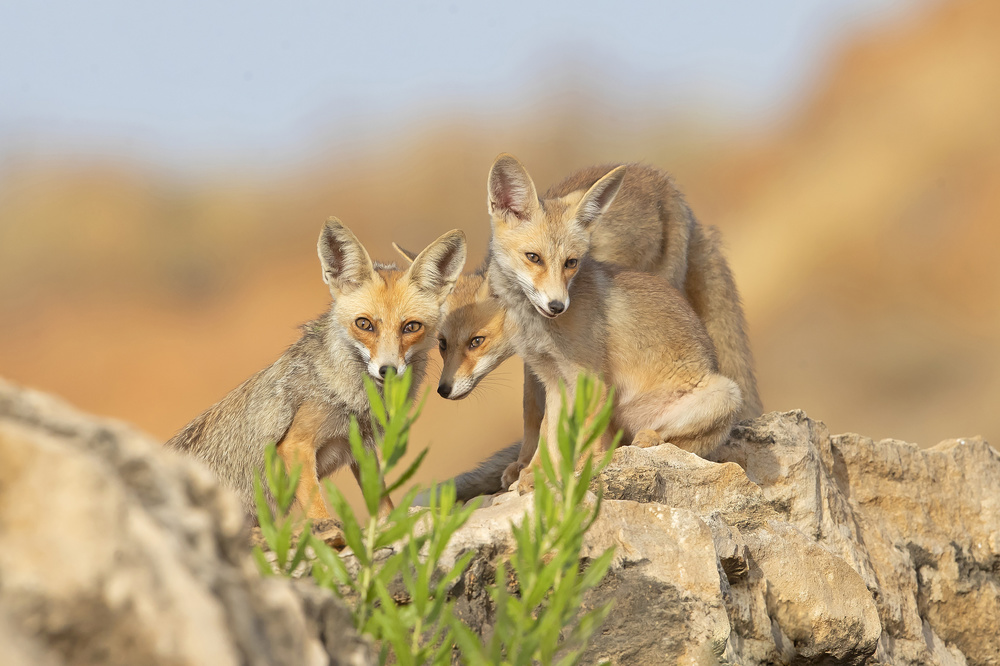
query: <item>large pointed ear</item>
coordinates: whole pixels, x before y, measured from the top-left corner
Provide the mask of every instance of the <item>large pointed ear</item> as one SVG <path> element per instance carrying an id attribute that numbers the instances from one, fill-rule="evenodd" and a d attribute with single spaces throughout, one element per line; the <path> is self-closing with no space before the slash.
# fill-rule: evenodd
<path id="1" fill-rule="evenodd" d="M 413 263 L 417 255 L 418 254 L 403 248 L 399 245 L 393 241 L 392 246 L 408 263 Z"/>
<path id="2" fill-rule="evenodd" d="M 578 205 L 575 218 L 577 222 L 589 231 L 593 225 L 608 208 L 619 191 L 626 173 L 626 166 L 622 165 L 614 169 L 595 183 L 584 196 Z"/>
<path id="3" fill-rule="evenodd" d="M 328 285 L 333 296 L 352 291 L 374 277 L 374 269 L 370 256 L 352 232 L 336 218 L 330 218 L 326 223 L 320 235 L 318 243 L 318 252 L 322 267 L 323 279 Z"/>
<path id="4" fill-rule="evenodd" d="M 536 190 L 532 180 L 523 166 L 513 155 L 503 153 L 496 158 L 488 178 L 488 211 L 494 219 L 513 225 L 528 220 L 539 204 Z"/>
<path id="5" fill-rule="evenodd" d="M 442 302 L 450 294 L 465 264 L 467 251 L 466 237 L 462 230 L 453 230 L 443 235 L 424 249 L 414 260 L 409 269 L 410 280 L 421 289 L 433 294 Z"/>

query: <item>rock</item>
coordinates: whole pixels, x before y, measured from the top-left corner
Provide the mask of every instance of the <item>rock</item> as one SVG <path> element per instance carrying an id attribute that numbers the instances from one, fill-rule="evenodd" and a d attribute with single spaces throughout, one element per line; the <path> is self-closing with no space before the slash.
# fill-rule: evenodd
<path id="1" fill-rule="evenodd" d="M 320 519 L 310 521 L 311 534 L 339 552 L 346 546 L 340 521 L 336 519 Z M 267 553 L 267 543 L 259 526 L 253 526 L 250 531 L 250 546 L 258 546 Z M 292 530 L 292 543 L 297 542 L 304 531 L 304 524 L 295 526 Z"/>
<path id="2" fill-rule="evenodd" d="M 583 663 L 644 664 L 796 664 L 1000 665 L 1000 454 L 980 439 L 950 440 L 928 450 L 890 439 L 878 442 L 854 434 L 831 436 L 824 425 L 799 412 L 769 414 L 737 426 L 730 441 L 707 461 L 641 432 L 635 446 L 620 447 L 591 489 L 605 494 L 601 513 L 584 540 L 584 562 L 614 545 L 615 557 L 607 577 L 584 597 L 583 611 L 613 600 L 616 609 L 592 639 Z M 124 425 L 85 416 L 48 397 L 0 382 L 0 662 L 5 665 L 116 664 L 373 664 L 372 648 L 353 631 L 347 608 L 308 580 L 261 579 L 250 559 L 248 533 L 240 504 L 194 461 L 181 458 Z M 441 566 L 448 567 L 463 551 L 475 550 L 475 558 L 454 588 L 457 614 L 482 635 L 489 636 L 494 611 L 489 592 L 498 565 L 515 547 L 510 528 L 531 511 L 533 496 L 512 491 L 497 496 L 454 535 Z M 339 547 L 338 526 L 314 525 L 316 533 Z"/>
<path id="3" fill-rule="evenodd" d="M 374 664 L 371 648 L 354 633 L 346 610 L 324 591 L 275 578 L 261 579 L 249 557 L 248 536 L 241 506 L 200 464 L 161 449 L 159 444 L 121 424 L 86 416 L 49 397 L 0 381 L 0 649 L 0 662 L 7 664 Z"/>
<path id="4" fill-rule="evenodd" d="M 617 555 L 606 580 L 586 598 L 586 608 L 614 599 L 616 610 L 593 639 L 585 663 L 606 659 L 616 664 L 711 663 L 755 664 L 1000 664 L 1000 554 L 1000 455 L 979 439 L 954 440 L 926 450 L 898 441 L 875 442 L 856 435 L 830 436 L 824 425 L 796 412 L 770 414 L 737 427 L 730 442 L 708 461 L 666 443 L 654 444 L 645 432 L 635 446 L 621 447 L 592 489 L 604 488 L 603 512 L 587 536 L 585 556 L 592 557 L 614 543 Z M 532 496 L 510 492 L 474 514 L 452 543 L 452 556 L 471 548 L 480 554 L 459 588 L 459 613 L 486 636 L 490 631 L 489 585 L 496 565 L 512 548 L 509 525 L 530 510 Z"/>
<path id="5" fill-rule="evenodd" d="M 881 663 L 1000 664 L 1000 531 L 1000 454 L 979 438 L 948 441 L 926 450 L 897 440 L 876 441 L 852 434 L 831 437 L 822 423 L 809 420 L 802 412 L 766 415 L 737 429 L 732 440 L 715 457 L 739 462 L 782 517 L 858 571 L 874 598 L 884 630 L 874 657 Z"/>
<path id="6" fill-rule="evenodd" d="M 614 544 L 617 553 L 609 576 L 583 600 L 587 610 L 613 600 L 616 610 L 592 640 L 582 663 L 597 663 L 604 660 L 627 664 L 703 663 L 705 659 L 716 660 L 723 654 L 730 632 L 710 528 L 689 510 L 625 500 L 609 500 L 603 503 L 601 514 L 585 538 L 583 557 L 595 557 Z M 456 614 L 482 634 L 489 636 L 492 607 L 486 588 L 494 579 L 496 561 L 511 549 L 510 525 L 518 522 L 532 510 L 532 495 L 519 496 L 515 490 L 506 502 L 476 511 L 470 521 L 454 535 L 442 563 L 447 569 L 460 554 L 471 549 L 480 553 L 459 587 Z"/>

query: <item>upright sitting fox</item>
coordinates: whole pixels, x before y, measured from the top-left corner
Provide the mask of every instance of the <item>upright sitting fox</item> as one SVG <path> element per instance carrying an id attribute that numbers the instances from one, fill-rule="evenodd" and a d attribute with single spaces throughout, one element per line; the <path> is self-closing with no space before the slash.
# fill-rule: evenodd
<path id="1" fill-rule="evenodd" d="M 720 373 L 715 349 L 704 325 L 680 291 L 663 278 L 598 261 L 589 253 L 594 237 L 599 235 L 602 219 L 622 186 L 627 167 L 616 167 L 585 190 L 577 189 L 557 197 L 539 199 L 529 174 L 515 157 L 501 154 L 492 167 L 488 181 L 488 202 L 492 228 L 487 274 L 489 288 L 505 312 L 505 326 L 511 326 L 514 348 L 545 392 L 541 430 L 552 447 L 561 400 L 559 385 L 566 384 L 568 399 L 572 401 L 576 379 L 582 371 L 598 374 L 615 389 L 612 428 L 624 430 L 626 440 L 643 428 L 656 430 L 662 438 L 697 454 L 707 454 L 728 437 L 732 423 L 744 404 L 738 383 Z M 630 251 L 640 254 L 645 248 L 635 247 Z"/>
<path id="2" fill-rule="evenodd" d="M 592 259 L 659 276 L 680 291 L 704 325 L 716 351 L 719 372 L 739 385 L 743 401 L 737 419 L 755 418 L 762 412 L 739 294 L 725 258 L 717 229 L 699 224 L 667 173 L 643 164 L 628 164 L 619 190 L 592 233 L 588 253 Z M 438 393 L 451 400 L 466 398 L 484 377 L 515 353 L 513 325 L 507 325 L 505 308 L 491 293 L 486 265 L 474 273 L 461 276 L 446 302 L 446 315 L 438 331 L 443 364 Z M 545 401 L 537 381 L 526 366 L 524 408 L 524 448 L 519 443 L 505 448 L 475 469 L 455 479 L 460 499 L 495 492 L 501 488 L 501 473 L 511 465 L 503 481 L 506 488 L 518 469 L 529 462 L 538 436 Z M 570 196 L 581 196 L 617 165 L 587 167 L 549 188 L 541 198 L 540 205 Z M 412 261 L 416 254 L 395 248 Z"/>
<path id="3" fill-rule="evenodd" d="M 465 233 L 457 230 L 446 233 L 421 252 L 406 270 L 373 262 L 359 240 L 334 217 L 325 224 L 318 245 L 324 280 L 334 301 L 325 315 L 303 326 L 304 334 L 273 364 L 257 373 L 190 423 L 167 443 L 169 447 L 189 452 L 204 461 L 226 485 L 237 493 L 249 514 L 254 507 L 253 478 L 264 469 L 264 448 L 272 442 L 287 465 L 303 465 L 303 472 L 295 498 L 310 519 L 330 517 L 318 481 L 347 464 L 358 475 L 348 438 L 351 416 L 357 420 L 366 445 L 374 446 L 373 429 L 362 378 L 366 373 L 379 385 L 391 367 L 399 374 L 412 367 L 415 391 L 424 373 L 429 350 L 437 343 L 435 335 L 442 306 L 460 274 L 466 259 Z M 382 516 L 393 508 L 389 499 L 379 508 Z"/>

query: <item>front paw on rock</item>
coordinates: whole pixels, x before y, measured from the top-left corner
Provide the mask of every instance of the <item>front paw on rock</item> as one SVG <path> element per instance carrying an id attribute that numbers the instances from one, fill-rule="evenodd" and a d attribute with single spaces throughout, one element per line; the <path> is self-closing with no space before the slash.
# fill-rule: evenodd
<path id="1" fill-rule="evenodd" d="M 517 490 L 520 496 L 532 492 L 535 487 L 534 474 L 532 469 L 526 469 L 521 472 L 517 485 Z"/>
<path id="2" fill-rule="evenodd" d="M 518 481 L 521 472 L 525 466 L 523 463 L 517 461 L 508 465 L 502 475 L 501 480 L 502 489 L 509 490 L 514 483 Z"/>
<path id="3" fill-rule="evenodd" d="M 656 431 L 650 429 L 646 429 L 638 432 L 633 440 L 632 445 L 641 448 L 647 448 L 660 445 L 664 443 L 663 440 Z"/>

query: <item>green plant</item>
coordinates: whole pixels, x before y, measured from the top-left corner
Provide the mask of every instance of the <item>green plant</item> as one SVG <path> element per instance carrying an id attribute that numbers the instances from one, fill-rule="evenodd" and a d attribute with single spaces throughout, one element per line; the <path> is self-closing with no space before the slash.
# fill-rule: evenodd
<path id="1" fill-rule="evenodd" d="M 611 396 L 603 401 L 600 382 L 581 376 L 570 412 L 564 395 L 558 430 L 558 460 L 553 460 L 543 443 L 539 443 L 542 466 L 536 482 L 532 511 L 513 529 L 517 547 L 508 567 L 501 564 L 490 592 L 497 609 L 492 637 L 485 645 L 473 631 L 453 616 L 448 592 L 465 569 L 474 553 L 463 554 L 442 574 L 440 563 L 452 535 L 467 521 L 476 504 L 457 507 L 452 483 L 431 488 L 429 510 L 413 512 L 409 509 L 418 489 L 408 490 L 397 507 L 381 520 L 375 517 L 383 499 L 411 479 L 426 455 L 426 449 L 390 483 L 387 478 L 400 462 L 408 446 L 410 428 L 421 411 L 409 402 L 410 372 L 398 377 L 388 374 L 381 393 L 365 378 L 382 466 L 375 451 L 364 446 L 357 423 L 351 423 L 350 441 L 369 517 L 361 522 L 339 490 L 325 483 L 329 502 L 343 523 L 344 538 L 355 560 L 350 567 L 342 556 L 304 528 L 298 544 L 293 544 L 291 506 L 300 471 L 287 472 L 271 446 L 266 452 L 265 481 L 275 501 L 276 512 L 266 503 L 262 483 L 257 479 L 257 511 L 265 541 L 276 556 L 276 570 L 290 576 L 311 552 L 312 574 L 317 583 L 334 591 L 349 605 L 357 629 L 380 643 L 380 659 L 406 665 L 450 663 L 454 646 L 459 646 L 463 663 L 488 664 L 578 663 L 590 637 L 611 610 L 609 604 L 578 616 L 584 592 L 600 583 L 614 554 L 609 549 L 583 569 L 579 566 L 584 534 L 600 513 L 601 495 L 588 499 L 590 482 L 610 460 L 611 453 L 596 459 L 593 450 L 611 422 Z M 508 570 L 519 583 L 518 594 L 509 593 L 506 583 Z M 274 571 L 258 547 L 254 550 L 263 572 Z"/>
<path id="2" fill-rule="evenodd" d="M 258 474 L 254 479 L 255 501 L 258 520 L 262 535 L 270 550 L 275 556 L 274 566 L 269 562 L 260 546 L 253 546 L 253 554 L 263 575 L 280 574 L 290 576 L 305 559 L 309 538 L 301 538 L 294 544 L 295 529 L 301 521 L 295 519 L 291 513 L 296 489 L 301 473 L 301 467 L 297 466 L 289 472 L 276 453 L 276 446 L 272 443 L 265 448 L 265 481 L 274 501 L 273 507 L 267 502 L 262 481 Z M 308 519 L 302 526 L 301 533 L 310 535 L 310 523 Z"/>
<path id="3" fill-rule="evenodd" d="M 384 461 L 380 467 L 375 451 L 365 447 L 356 422 L 352 422 L 350 436 L 351 450 L 358 465 L 361 485 L 369 517 L 366 523 L 359 521 L 342 493 L 329 483 L 325 486 L 331 506 L 343 522 L 344 537 L 358 563 L 356 569 L 350 571 L 339 554 L 320 542 L 312 544 L 316 555 L 313 573 L 318 583 L 334 591 L 350 604 L 357 629 L 382 643 L 381 663 L 392 654 L 397 664 L 450 663 L 452 645 L 451 608 L 454 602 L 448 600 L 448 591 L 465 569 L 473 553 L 461 557 L 442 575 L 437 573 L 442 555 L 455 531 L 465 523 L 477 504 L 456 508 L 454 485 L 448 484 L 430 490 L 431 505 L 428 511 L 411 512 L 409 508 L 418 489 L 408 491 L 400 503 L 381 521 L 375 517 L 383 498 L 406 483 L 417 470 L 426 453 L 426 449 L 390 484 L 386 477 L 396 468 L 407 449 L 410 428 L 421 410 L 413 411 L 408 396 L 412 380 L 409 371 L 397 379 L 390 371 L 381 394 L 366 376 L 365 385 L 371 406 L 377 445 Z M 407 603 L 397 604 L 389 588 L 398 580 Z"/>
<path id="4" fill-rule="evenodd" d="M 476 634 L 458 621 L 453 624 L 465 661 L 470 664 L 525 665 L 535 663 L 552 664 L 557 657 L 560 665 L 578 663 L 591 634 L 602 624 L 611 608 L 610 603 L 577 617 L 586 591 L 600 584 L 612 560 L 613 548 L 593 559 L 584 571 L 579 565 L 584 535 L 600 514 L 601 492 L 590 502 L 587 497 L 590 482 L 609 462 L 621 433 L 614 436 L 613 445 L 603 457 L 596 459 L 595 444 L 600 441 L 610 424 L 612 397 L 602 398 L 602 385 L 592 377 L 580 376 L 572 411 L 568 411 L 565 388 L 561 386 L 563 402 L 558 425 L 558 460 L 553 460 L 544 442 L 539 443 L 541 474 L 536 472 L 533 509 L 513 531 L 517 546 L 510 560 L 510 570 L 519 585 L 519 595 L 509 593 L 506 583 L 508 568 L 502 564 L 497 569 L 495 587 L 490 591 L 496 606 L 496 620 L 490 640 L 484 644 Z M 574 470 L 582 459 L 579 476 Z"/>

